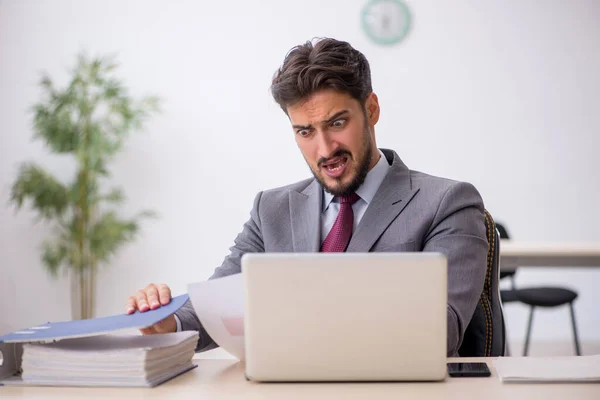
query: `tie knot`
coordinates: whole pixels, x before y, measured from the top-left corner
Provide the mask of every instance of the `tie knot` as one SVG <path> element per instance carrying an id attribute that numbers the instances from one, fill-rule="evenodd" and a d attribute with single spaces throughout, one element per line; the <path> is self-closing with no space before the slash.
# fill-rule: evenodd
<path id="1" fill-rule="evenodd" d="M 360 197 L 358 194 L 354 193 L 351 194 L 346 196 L 341 196 L 339 197 L 340 201 L 340 203 L 344 204 L 347 203 L 351 205 L 352 205 L 357 202 L 360 198 Z"/>

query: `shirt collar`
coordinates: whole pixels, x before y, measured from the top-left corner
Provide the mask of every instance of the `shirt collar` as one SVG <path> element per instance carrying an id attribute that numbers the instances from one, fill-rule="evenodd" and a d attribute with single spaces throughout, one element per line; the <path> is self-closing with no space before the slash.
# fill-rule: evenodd
<path id="1" fill-rule="evenodd" d="M 384 154 L 379 149 L 380 158 L 376 165 L 368 172 L 364 182 L 356 191 L 356 194 L 369 205 L 375 195 L 386 175 L 390 167 Z M 327 210 L 334 197 L 332 194 L 323 189 L 323 211 Z"/>

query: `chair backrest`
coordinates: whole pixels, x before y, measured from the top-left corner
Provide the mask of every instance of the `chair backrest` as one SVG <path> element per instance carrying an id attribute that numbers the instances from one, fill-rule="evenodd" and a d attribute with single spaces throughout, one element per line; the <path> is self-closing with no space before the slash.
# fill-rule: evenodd
<path id="1" fill-rule="evenodd" d="M 505 226 L 502 224 L 498 222 L 495 222 L 496 227 L 498 231 L 499 235 L 501 239 L 509 239 L 510 237 L 510 236 Z"/>
<path id="2" fill-rule="evenodd" d="M 499 272 L 500 236 L 491 214 L 485 209 L 485 216 L 486 234 L 489 245 L 488 250 L 486 276 L 483 290 L 473 315 L 465 331 L 462 343 L 458 353 L 462 357 L 490 357 L 503 356 L 505 348 L 505 328 L 499 289 L 500 272 Z"/>
<path id="3" fill-rule="evenodd" d="M 510 239 L 510 236 L 505 226 L 499 222 L 495 222 L 496 227 L 498 231 L 501 240 L 502 239 Z M 505 279 L 503 278 L 511 277 L 512 280 L 513 278 L 513 287 L 514 285 L 514 277 L 516 273 L 516 270 L 513 270 L 509 271 L 501 271 L 500 274 L 500 279 Z"/>

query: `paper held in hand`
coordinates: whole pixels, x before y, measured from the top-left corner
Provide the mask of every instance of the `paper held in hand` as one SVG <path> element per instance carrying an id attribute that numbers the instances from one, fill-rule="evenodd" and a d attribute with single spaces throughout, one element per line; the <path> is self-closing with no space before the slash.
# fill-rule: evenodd
<path id="1" fill-rule="evenodd" d="M 244 291 L 242 273 L 188 285 L 188 293 L 195 311 L 203 327 L 214 341 L 221 347 L 239 360 L 244 360 L 245 356 L 244 329 L 244 306 L 243 295 Z"/>

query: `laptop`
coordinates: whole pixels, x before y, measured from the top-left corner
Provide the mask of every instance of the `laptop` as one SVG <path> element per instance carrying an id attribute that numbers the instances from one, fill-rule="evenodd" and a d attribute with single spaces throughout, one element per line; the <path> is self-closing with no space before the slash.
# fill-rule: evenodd
<path id="1" fill-rule="evenodd" d="M 447 317 L 447 260 L 442 254 L 421 252 L 417 253 L 254 253 L 243 255 L 242 263 L 245 297 L 245 318 L 244 322 L 246 361 L 246 379 L 253 381 L 271 382 L 334 381 L 441 381 L 446 377 Z"/>

